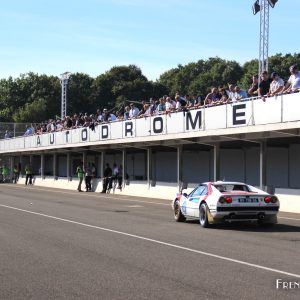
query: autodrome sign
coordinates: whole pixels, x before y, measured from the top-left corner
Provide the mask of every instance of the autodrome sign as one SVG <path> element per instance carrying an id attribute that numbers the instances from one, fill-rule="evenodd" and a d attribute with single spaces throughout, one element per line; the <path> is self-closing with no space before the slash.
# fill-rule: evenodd
<path id="1" fill-rule="evenodd" d="M 204 116 L 208 110 L 207 108 L 205 114 L 203 110 L 195 110 L 170 114 L 171 115 L 160 115 L 156 116 L 111 123 L 103 124 L 96 126 L 93 130 L 87 127 L 59 132 L 55 132 L 44 135 L 35 136 L 37 147 L 46 146 L 79 143 L 94 141 L 99 141 L 115 139 L 122 139 L 158 135 L 165 135 L 171 133 L 177 133 L 203 130 L 204 122 Z M 246 104 L 240 104 L 233 107 L 232 114 L 232 125 L 246 125 Z M 221 122 L 217 119 L 219 124 Z M 223 125 L 226 126 L 225 122 Z"/>
<path id="2" fill-rule="evenodd" d="M 97 125 L 93 130 L 87 127 L 44 134 L 5 140 L 0 141 L 0 152 L 22 149 L 29 149 L 45 147 L 52 147 L 68 145 L 76 146 L 85 143 L 108 143 L 113 140 L 120 140 L 120 142 L 125 142 L 129 139 L 138 141 L 138 138 L 149 139 L 154 136 L 162 136 L 161 140 L 167 135 L 174 135 L 178 134 L 195 132 L 195 137 L 197 132 L 256 125 L 286 122 L 299 120 L 300 112 L 294 107 L 299 107 L 299 93 L 297 94 L 287 95 L 278 97 L 268 98 L 265 102 L 260 99 L 230 104 L 179 112 L 135 119 L 124 121 L 118 121 Z"/>

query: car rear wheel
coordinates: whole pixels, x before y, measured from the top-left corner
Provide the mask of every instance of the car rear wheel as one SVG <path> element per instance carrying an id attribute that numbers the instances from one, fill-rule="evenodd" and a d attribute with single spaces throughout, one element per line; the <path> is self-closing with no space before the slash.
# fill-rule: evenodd
<path id="1" fill-rule="evenodd" d="M 174 205 L 174 217 L 177 223 L 178 222 L 184 222 L 186 219 L 184 215 L 182 213 L 180 208 L 180 204 L 179 201 L 176 201 Z"/>
<path id="2" fill-rule="evenodd" d="M 208 217 L 208 208 L 206 204 L 204 203 L 202 203 L 199 209 L 199 222 L 202 227 L 207 228 L 209 226 Z"/>

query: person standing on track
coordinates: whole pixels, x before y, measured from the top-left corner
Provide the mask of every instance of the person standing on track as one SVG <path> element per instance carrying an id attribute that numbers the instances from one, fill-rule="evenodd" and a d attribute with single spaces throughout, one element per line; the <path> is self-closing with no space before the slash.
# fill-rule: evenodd
<path id="1" fill-rule="evenodd" d="M 82 162 L 77 166 L 76 173 L 77 175 L 79 180 L 78 189 L 77 187 L 78 192 L 82 192 L 81 186 L 83 181 L 84 176 L 83 165 L 82 167 Z"/>
<path id="2" fill-rule="evenodd" d="M 117 188 L 121 190 L 122 190 L 123 174 L 123 168 L 121 164 L 118 169 L 119 174 L 118 175 L 118 186 Z"/>
<path id="3" fill-rule="evenodd" d="M 25 185 L 30 184 L 28 185 L 32 185 L 33 171 L 33 169 L 31 163 L 27 164 L 25 168 L 25 172 L 26 176 Z"/>
<path id="4" fill-rule="evenodd" d="M 18 167 L 16 164 L 13 169 L 13 182 L 15 185 L 18 181 L 19 177 L 19 172 Z"/>
<path id="5" fill-rule="evenodd" d="M 92 171 L 90 165 L 90 164 L 89 162 L 86 168 L 85 166 L 85 180 L 86 188 L 86 192 L 91 192 L 92 190 L 91 185 L 92 175 Z"/>
<path id="6" fill-rule="evenodd" d="M 3 165 L 2 170 L 3 182 L 9 182 L 9 178 L 10 170 L 6 165 Z"/>
<path id="7" fill-rule="evenodd" d="M 101 193 L 106 193 L 110 179 L 112 175 L 112 170 L 107 162 L 106 167 L 104 171 L 103 184 L 103 191 L 102 189 Z"/>
<path id="8" fill-rule="evenodd" d="M 114 187 L 112 186 L 116 186 L 119 174 L 119 168 L 118 168 L 116 163 L 114 163 L 113 166 L 112 172 L 112 176 L 109 181 L 109 185 L 108 188 L 111 189 Z"/>

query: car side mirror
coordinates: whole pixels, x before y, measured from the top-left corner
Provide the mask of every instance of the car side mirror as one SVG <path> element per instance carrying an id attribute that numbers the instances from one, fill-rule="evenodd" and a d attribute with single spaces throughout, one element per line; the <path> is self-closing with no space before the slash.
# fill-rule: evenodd
<path id="1" fill-rule="evenodd" d="M 185 197 L 188 197 L 187 193 L 185 193 L 181 194 Z"/>

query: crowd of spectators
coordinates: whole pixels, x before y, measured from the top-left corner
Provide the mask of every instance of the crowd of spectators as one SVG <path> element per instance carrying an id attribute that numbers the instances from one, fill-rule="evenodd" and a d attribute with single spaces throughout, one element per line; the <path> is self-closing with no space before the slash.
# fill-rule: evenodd
<path id="1" fill-rule="evenodd" d="M 237 84 L 228 84 L 228 87 L 212 87 L 210 92 L 204 97 L 197 95 L 182 95 L 178 91 L 173 99 L 168 94 L 158 99 L 151 98 L 148 102 L 144 101 L 138 102 L 132 102 L 128 105 L 125 105 L 118 109 L 113 109 L 109 110 L 105 108 L 102 110 L 98 109 L 94 114 L 80 113 L 62 118 L 51 119 L 33 126 L 28 126 L 24 135 L 27 136 L 49 132 L 61 131 L 83 127 L 88 127 L 93 129 L 98 125 L 103 123 L 126 120 L 161 114 L 167 114 L 181 111 L 185 111 L 198 108 L 237 102 L 246 100 L 252 97 L 258 97 L 265 101 L 267 97 L 276 96 L 280 94 L 299 92 L 300 88 L 300 73 L 297 67 L 294 65 L 289 68 L 291 74 L 285 85 L 284 81 L 277 72 L 272 72 L 270 78 L 267 71 L 262 72 L 259 84 L 258 75 L 252 76 L 252 82 L 248 90 L 242 90 Z M 10 134 L 6 133 L 5 138 L 11 138 Z"/>

